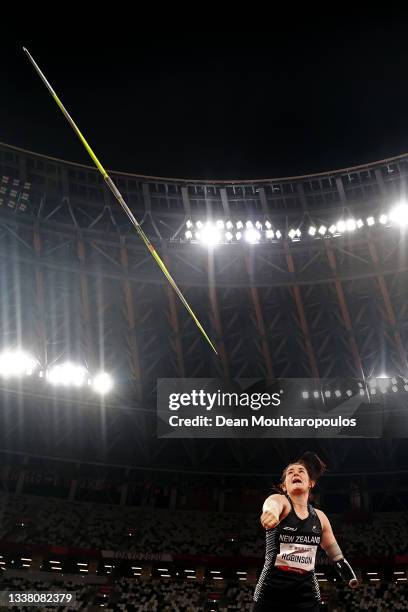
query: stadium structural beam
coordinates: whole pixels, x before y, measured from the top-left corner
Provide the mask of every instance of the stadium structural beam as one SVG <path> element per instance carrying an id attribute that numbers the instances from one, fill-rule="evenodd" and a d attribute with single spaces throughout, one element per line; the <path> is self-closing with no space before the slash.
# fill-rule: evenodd
<path id="1" fill-rule="evenodd" d="M 80 268 L 80 274 L 81 310 L 84 335 L 80 342 L 84 344 L 84 355 L 85 353 L 87 363 L 94 367 L 96 355 L 93 345 L 92 336 L 92 328 L 91 313 L 89 297 L 88 277 L 85 273 L 84 270 L 87 264 L 86 259 L 86 252 L 84 243 L 80 232 L 78 232 L 77 247 L 77 252 Z"/>
<path id="2" fill-rule="evenodd" d="M 245 257 L 245 262 L 249 279 L 249 289 L 255 314 L 257 327 L 260 340 L 261 349 L 265 365 L 266 377 L 268 379 L 273 379 L 275 376 L 271 356 L 267 339 L 266 328 L 261 306 L 259 294 L 257 287 L 253 286 L 251 282 L 252 274 L 253 261 L 247 254 Z"/>
<path id="3" fill-rule="evenodd" d="M 313 378 L 319 378 L 319 373 L 310 333 L 303 302 L 300 288 L 294 281 L 292 288 L 293 296 L 295 300 L 299 320 L 303 334 L 304 343 L 310 366 L 310 372 Z M 288 270 L 291 275 L 295 276 L 295 267 L 293 257 L 289 250 L 286 240 L 284 245 Z"/>
<path id="4" fill-rule="evenodd" d="M 36 221 L 33 228 L 33 245 L 36 257 L 35 274 L 35 295 L 36 307 L 35 326 L 37 331 L 36 335 L 38 340 L 37 352 L 40 358 L 39 360 L 42 366 L 45 367 L 47 363 L 47 335 L 44 315 L 45 317 L 45 288 L 44 273 L 42 267 L 38 264 L 41 258 L 42 250 L 41 238 L 38 221 Z"/>
<path id="5" fill-rule="evenodd" d="M 129 260 L 128 251 L 125 244 L 125 238 L 121 236 L 120 258 L 123 271 L 123 278 L 122 285 L 125 301 L 125 305 L 124 312 L 128 329 L 127 342 L 130 358 L 130 367 L 136 391 L 137 399 L 141 402 L 143 401 L 142 378 L 139 352 L 136 333 L 136 317 L 135 308 L 132 295 L 132 287 L 128 276 L 129 264 Z"/>
<path id="6" fill-rule="evenodd" d="M 353 359 L 356 376 L 359 378 L 364 379 L 364 373 L 361 359 L 348 308 L 346 299 L 344 293 L 343 287 L 340 281 L 337 277 L 337 262 L 332 248 L 329 243 L 325 242 L 327 256 L 334 279 L 334 283 L 341 313 L 342 318 L 347 334 L 348 342 Z"/>
<path id="7" fill-rule="evenodd" d="M 166 289 L 169 307 L 169 319 L 173 334 L 173 340 L 172 344 L 175 350 L 177 367 L 176 368 L 178 377 L 185 378 L 186 376 L 186 372 L 183 351 L 182 339 L 180 331 L 180 326 L 175 293 L 167 282 Z M 166 266 L 170 269 L 170 262 L 167 253 L 167 249 L 164 242 L 163 245 L 164 249 L 164 261 Z"/>
<path id="8" fill-rule="evenodd" d="M 219 308 L 217 292 L 215 284 L 215 271 L 214 256 L 213 252 L 209 249 L 207 260 L 208 283 L 209 299 L 212 314 L 213 324 L 216 331 L 217 337 L 216 343 L 218 347 L 222 366 L 223 377 L 226 379 L 230 378 L 229 360 L 227 354 L 223 332 L 222 322 Z"/>
<path id="9" fill-rule="evenodd" d="M 407 354 L 403 344 L 397 321 L 385 279 L 383 275 L 379 273 L 376 278 L 384 304 L 388 324 L 390 325 L 395 345 L 400 358 L 401 370 L 405 374 L 408 370 Z M 377 272 L 380 261 L 377 249 L 370 234 L 368 234 L 367 243 L 369 252 L 375 268 Z"/>

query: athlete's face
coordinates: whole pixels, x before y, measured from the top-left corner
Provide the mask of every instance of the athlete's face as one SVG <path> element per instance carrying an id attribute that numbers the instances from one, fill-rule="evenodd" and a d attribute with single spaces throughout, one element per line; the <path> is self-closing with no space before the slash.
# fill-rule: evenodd
<path id="1" fill-rule="evenodd" d="M 284 485 L 285 490 L 290 494 L 295 493 L 297 494 L 302 492 L 306 492 L 310 490 L 314 483 L 311 480 L 306 469 L 303 465 L 299 464 L 290 464 L 286 470 Z"/>

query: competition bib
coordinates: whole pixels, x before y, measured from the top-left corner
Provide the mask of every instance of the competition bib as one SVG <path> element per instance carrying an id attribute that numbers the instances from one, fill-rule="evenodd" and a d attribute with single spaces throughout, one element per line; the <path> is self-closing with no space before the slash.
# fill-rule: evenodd
<path id="1" fill-rule="evenodd" d="M 315 545 L 287 543 L 280 542 L 280 550 L 275 561 L 275 567 L 282 570 L 300 573 L 309 572 L 314 570 L 317 550 L 317 546 Z"/>

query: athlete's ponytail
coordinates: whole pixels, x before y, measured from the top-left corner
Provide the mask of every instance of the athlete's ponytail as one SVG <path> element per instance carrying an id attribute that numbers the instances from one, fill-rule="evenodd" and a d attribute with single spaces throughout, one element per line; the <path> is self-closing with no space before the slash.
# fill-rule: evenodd
<path id="1" fill-rule="evenodd" d="M 302 455 L 295 463 L 303 465 L 306 469 L 308 473 L 310 478 L 315 482 L 321 477 L 326 470 L 326 464 L 320 459 L 316 453 L 307 451 L 302 454 Z"/>

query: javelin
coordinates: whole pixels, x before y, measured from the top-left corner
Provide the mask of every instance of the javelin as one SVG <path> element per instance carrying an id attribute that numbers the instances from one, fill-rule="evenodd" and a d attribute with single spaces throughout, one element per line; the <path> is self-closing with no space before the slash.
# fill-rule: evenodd
<path id="1" fill-rule="evenodd" d="M 159 266 L 168 281 L 175 291 L 197 326 L 215 353 L 218 354 L 216 349 L 179 288 L 162 260 L 154 247 L 126 203 L 118 189 L 96 156 L 76 124 L 58 97 L 43 73 L 27 49 L 23 46 L 23 51 L 25 52 L 35 69 L 67 120 L 81 141 L 99 171 L 102 175 L 105 182 L 128 217 L 138 234 Z"/>

